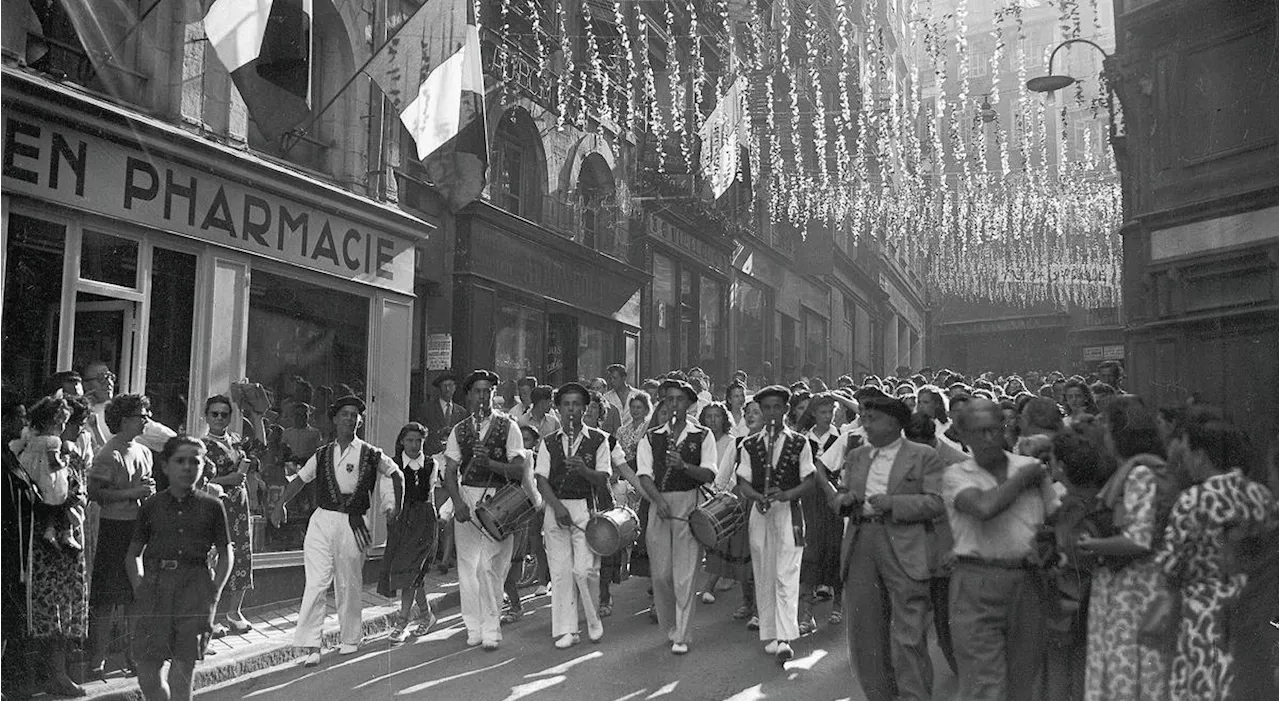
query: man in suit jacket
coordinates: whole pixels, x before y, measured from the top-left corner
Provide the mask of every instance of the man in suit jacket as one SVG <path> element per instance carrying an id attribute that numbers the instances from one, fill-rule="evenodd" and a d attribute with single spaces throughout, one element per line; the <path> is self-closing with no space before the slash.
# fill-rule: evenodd
<path id="1" fill-rule="evenodd" d="M 443 452 L 449 434 L 453 427 L 467 416 L 466 410 L 453 401 L 456 388 L 456 377 L 444 373 L 432 381 L 437 390 L 436 398 L 427 402 L 423 412 L 423 420 L 428 432 L 423 448 L 426 455 L 432 456 Z"/>
<path id="2" fill-rule="evenodd" d="M 930 615 L 930 530 L 935 519 L 946 512 L 941 495 L 943 464 L 933 448 L 904 440 L 902 432 L 911 415 L 903 401 L 887 397 L 868 397 L 862 404 L 862 426 L 868 442 L 846 456 L 839 490 L 825 485 L 832 507 L 849 516 L 841 552 L 841 571 L 845 585 L 845 616 L 850 657 L 866 697 L 871 701 L 894 701 L 898 699 L 930 699 L 932 694 L 932 670 L 926 642 Z"/>

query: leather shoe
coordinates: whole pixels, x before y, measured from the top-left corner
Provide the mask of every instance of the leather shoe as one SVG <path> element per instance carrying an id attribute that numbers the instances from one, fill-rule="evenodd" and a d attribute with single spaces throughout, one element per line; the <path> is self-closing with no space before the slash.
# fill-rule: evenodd
<path id="1" fill-rule="evenodd" d="M 320 662 L 321 656 L 319 650 L 312 650 L 304 659 L 302 664 L 306 667 L 316 667 Z"/>
<path id="2" fill-rule="evenodd" d="M 350 644 L 341 644 L 338 650 L 339 654 L 344 655 L 350 655 L 356 653 L 358 650 L 358 645 Z"/>
<path id="3" fill-rule="evenodd" d="M 556 649 L 567 649 L 580 642 L 580 636 L 577 634 L 570 633 L 562 636 L 556 640 L 555 645 Z"/>
<path id="4" fill-rule="evenodd" d="M 673 643 L 671 649 L 671 653 L 678 655 L 683 655 L 687 653 L 690 647 L 685 643 Z"/>

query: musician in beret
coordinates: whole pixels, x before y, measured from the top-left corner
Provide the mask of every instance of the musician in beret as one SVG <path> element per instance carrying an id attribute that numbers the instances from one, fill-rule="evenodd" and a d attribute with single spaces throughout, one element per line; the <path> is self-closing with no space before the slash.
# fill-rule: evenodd
<path id="1" fill-rule="evenodd" d="M 327 612 L 326 593 L 333 583 L 341 633 L 340 655 L 356 653 L 362 638 L 362 571 L 371 537 L 365 518 L 374 498 L 379 495 L 377 484 L 379 478 L 390 479 L 394 490 L 381 489 L 380 505 L 389 522 L 396 517 L 404 489 L 403 475 L 390 457 L 356 436 L 366 407 L 360 398 L 348 395 L 336 399 L 327 412 L 335 427 L 335 440 L 319 448 L 288 483 L 272 514 L 272 523 L 278 528 L 286 519 L 285 505 L 308 483 L 319 480 L 316 492 L 317 506 L 309 521 L 304 542 L 305 587 L 294 637 L 295 645 L 308 650 L 305 666 L 316 666 L 320 660 L 322 625 Z"/>
<path id="2" fill-rule="evenodd" d="M 535 470 L 538 486 L 547 506 L 543 518 L 543 539 L 549 564 L 552 604 L 552 634 L 557 648 L 565 649 L 580 642 L 578 606 L 579 602 L 587 622 L 588 637 L 592 643 L 599 642 L 604 632 L 596 604 L 600 577 L 600 557 L 588 548 L 585 529 L 592 512 L 596 510 L 596 490 L 606 484 L 611 473 L 611 454 L 609 436 L 601 430 L 583 424 L 582 419 L 590 400 L 590 392 L 578 382 L 569 382 L 559 388 L 554 397 L 562 428 L 555 431 L 542 442 L 538 451 Z"/>
<path id="3" fill-rule="evenodd" d="M 501 641 L 500 616 L 503 587 L 510 565 L 515 539 L 492 540 L 473 517 L 475 506 L 508 484 L 526 485 L 528 476 L 521 432 L 509 415 L 493 409 L 494 390 L 500 378 L 490 370 L 475 370 L 463 382 L 469 416 L 458 423 L 449 434 L 445 450 L 446 470 L 443 483 L 454 504 L 454 535 L 458 561 L 459 589 L 462 619 L 467 629 L 467 646 L 483 645 L 486 650 L 497 650 Z M 529 496 L 536 502 L 538 498 L 535 492 Z M 534 492 L 530 482 L 525 491 Z"/>
<path id="4" fill-rule="evenodd" d="M 688 652 L 691 635 L 690 624 L 695 598 L 695 577 L 701 557 L 701 547 L 694 537 L 687 518 L 698 507 L 701 486 L 713 482 L 716 476 L 717 454 L 714 434 L 687 414 L 690 406 L 698 399 L 690 384 L 680 379 L 668 379 L 660 385 L 661 396 L 671 409 L 671 422 L 652 429 L 637 443 L 636 474 L 646 495 L 652 503 L 646 536 L 658 623 L 667 633 L 673 654 L 682 655 Z"/>
<path id="5" fill-rule="evenodd" d="M 740 493 L 753 504 L 748 517 L 749 538 L 759 624 L 759 638 L 766 643 L 765 650 L 783 664 L 794 656 L 791 642 L 799 637 L 798 610 L 804 542 L 804 522 L 798 499 L 813 489 L 815 470 L 812 447 L 806 436 L 785 427 L 784 420 L 793 394 L 786 388 L 775 384 L 760 390 L 753 398 L 760 406 L 766 425 L 765 429 L 744 439 L 739 450 L 737 474 Z"/>

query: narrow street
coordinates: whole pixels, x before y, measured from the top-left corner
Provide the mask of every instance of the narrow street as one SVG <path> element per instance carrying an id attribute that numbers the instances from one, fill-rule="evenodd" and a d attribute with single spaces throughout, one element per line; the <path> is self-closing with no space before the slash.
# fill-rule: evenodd
<path id="1" fill-rule="evenodd" d="M 503 647 L 493 652 L 465 647 L 465 633 L 457 612 L 442 620 L 430 635 L 392 650 L 384 636 L 369 640 L 356 655 L 345 659 L 328 650 L 320 667 L 312 669 L 290 664 L 199 692 L 198 699 L 260 701 L 294 699 L 333 701 L 376 699 L 463 699 L 481 701 L 514 701 L 518 699 L 589 699 L 593 701 L 621 701 L 664 698 L 685 701 L 745 701 L 755 699 L 864 700 L 850 672 L 842 628 L 825 625 L 796 645 L 796 658 L 782 670 L 762 649 L 755 635 L 731 617 L 739 596 L 734 591 L 722 592 L 714 605 L 697 605 L 694 642 L 687 657 L 672 656 L 662 635 L 646 616 L 646 580 L 634 579 L 615 589 L 615 614 L 606 620 L 606 636 L 599 646 L 586 641 L 564 652 L 551 646 L 549 598 L 526 599 L 527 615 L 515 625 L 505 626 Z M 952 699 L 956 682 L 934 646 L 935 698 Z M 824 622 L 828 606 L 818 608 Z"/>

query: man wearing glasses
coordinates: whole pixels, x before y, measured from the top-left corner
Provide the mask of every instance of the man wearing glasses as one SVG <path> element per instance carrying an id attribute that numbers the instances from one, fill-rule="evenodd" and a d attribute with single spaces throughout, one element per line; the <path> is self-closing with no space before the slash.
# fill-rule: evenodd
<path id="1" fill-rule="evenodd" d="M 155 493 L 155 482 L 152 478 L 153 452 L 138 441 L 151 417 L 149 399 L 139 394 L 122 394 L 108 403 L 104 412 L 105 426 L 111 436 L 94 457 L 88 478 L 88 497 L 101 506 L 90 592 L 90 639 L 91 649 L 90 674 L 100 676 L 103 669 L 111 611 L 116 606 L 130 606 L 133 602 L 133 589 L 125 567 L 125 561 L 141 501 Z"/>
<path id="2" fill-rule="evenodd" d="M 87 423 L 93 438 L 93 450 L 95 455 L 111 437 L 112 432 L 108 429 L 105 419 L 105 409 L 107 404 L 114 395 L 116 386 L 116 376 L 103 361 L 94 361 L 86 365 L 82 376 L 84 395 L 90 402 L 90 414 Z"/>

